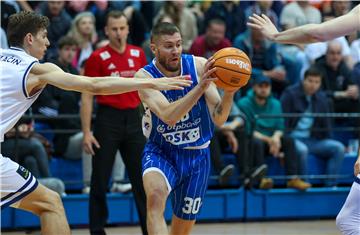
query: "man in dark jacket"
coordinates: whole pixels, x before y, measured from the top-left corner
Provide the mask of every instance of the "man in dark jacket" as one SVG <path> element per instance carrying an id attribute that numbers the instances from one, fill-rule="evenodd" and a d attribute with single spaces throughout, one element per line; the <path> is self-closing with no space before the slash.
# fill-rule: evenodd
<path id="1" fill-rule="evenodd" d="M 325 173 L 329 175 L 337 175 L 339 172 L 344 155 L 344 148 L 343 144 L 335 140 L 330 139 L 331 124 L 329 118 L 317 117 L 312 117 L 311 113 L 329 113 L 329 103 L 325 93 L 320 90 L 322 79 L 320 71 L 314 67 L 312 67 L 305 72 L 303 81 L 288 88 L 284 91 L 281 98 L 282 108 L 285 113 L 291 113 L 306 114 L 302 116 L 286 118 L 285 123 L 286 128 L 291 129 L 290 134 L 295 140 L 295 144 L 297 152 L 300 156 L 302 169 L 302 174 L 306 173 L 306 167 L 307 157 L 309 153 L 313 154 L 317 157 L 324 159 L 327 161 Z M 336 183 L 332 180 L 327 180 L 326 184 L 330 186 Z"/>

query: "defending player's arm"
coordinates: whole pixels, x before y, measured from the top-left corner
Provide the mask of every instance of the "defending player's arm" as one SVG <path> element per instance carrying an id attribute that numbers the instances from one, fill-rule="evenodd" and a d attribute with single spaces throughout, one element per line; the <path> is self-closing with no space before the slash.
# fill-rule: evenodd
<path id="1" fill-rule="evenodd" d="M 85 76 L 74 75 L 69 73 L 66 73 L 57 66 L 50 63 L 43 64 L 35 64 L 31 70 L 27 82 L 27 90 L 30 91 L 34 88 L 43 87 L 47 84 L 50 84 L 65 90 L 70 90 L 82 92 L 87 92 L 93 94 L 104 94 L 102 95 L 123 93 L 143 89 L 156 89 L 160 90 L 179 89 L 183 89 L 182 86 L 191 86 L 191 81 L 185 80 L 184 77 L 170 78 L 166 78 L 157 81 L 146 79 L 120 79 L 117 77 L 94 77 L 90 78 Z"/>
<path id="2" fill-rule="evenodd" d="M 197 102 L 204 93 L 208 86 L 214 79 L 208 77 L 216 70 L 214 69 L 209 70 L 212 63 L 207 63 L 205 72 L 206 71 L 203 75 L 203 81 L 196 86 L 188 93 L 180 99 L 174 102 L 170 103 L 162 93 L 158 91 L 147 89 L 139 91 L 139 94 L 142 101 L 149 107 L 151 111 L 155 113 L 162 121 L 171 126 L 175 125 L 178 121 L 188 113 Z M 143 70 L 139 70 L 135 75 L 135 77 L 150 77 Z M 148 79 L 151 80 L 156 80 L 154 79 Z"/>
<path id="3" fill-rule="evenodd" d="M 231 108 L 233 104 L 233 98 L 236 91 L 228 92 L 230 91 L 224 91 L 224 96 L 221 98 L 214 83 L 211 83 L 208 88 L 205 92 L 205 96 L 208 108 L 211 115 L 211 117 L 215 125 L 219 126 L 219 127 L 223 125 L 227 120 L 231 110 Z M 197 66 L 199 69 L 199 74 L 203 73 L 202 69 L 206 69 L 205 65 L 206 61 L 207 60 L 201 57 L 196 57 Z"/>
<path id="4" fill-rule="evenodd" d="M 250 22 L 248 22 L 248 26 L 252 28 L 260 30 L 267 39 L 280 43 L 303 44 L 330 40 L 342 36 L 349 34 L 355 31 L 360 30 L 360 5 L 358 5 L 345 15 L 336 18 L 319 24 L 309 24 L 287 30 L 280 32 L 278 32 L 275 26 L 267 16 L 263 14 L 261 17 L 257 15 L 250 16 Z"/>

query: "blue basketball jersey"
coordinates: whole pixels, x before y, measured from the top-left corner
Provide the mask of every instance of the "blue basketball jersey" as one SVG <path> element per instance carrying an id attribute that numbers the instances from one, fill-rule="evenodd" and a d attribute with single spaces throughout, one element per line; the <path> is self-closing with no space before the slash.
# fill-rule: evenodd
<path id="1" fill-rule="evenodd" d="M 161 120 L 147 108 L 143 120 L 143 130 L 145 135 L 149 140 L 158 144 L 163 148 L 169 149 L 202 146 L 208 143 L 212 137 L 214 129 L 214 125 L 211 119 L 204 95 L 202 96 L 189 112 L 179 121 L 173 126 L 169 126 Z M 187 87 L 183 90 L 160 91 L 166 97 L 169 102 L 173 102 L 183 97 L 197 85 L 198 83 L 196 68 L 194 56 L 183 54 L 181 57 L 181 75 L 190 75 L 193 83 L 190 87 Z M 143 68 L 149 75 L 155 79 L 162 77 L 165 77 L 155 65 L 155 58 L 152 62 Z"/>

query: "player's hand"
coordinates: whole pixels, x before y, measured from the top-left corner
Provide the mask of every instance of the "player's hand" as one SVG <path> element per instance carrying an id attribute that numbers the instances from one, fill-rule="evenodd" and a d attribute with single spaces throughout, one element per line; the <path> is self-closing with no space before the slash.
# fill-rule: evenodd
<path id="1" fill-rule="evenodd" d="M 199 83 L 199 85 L 202 90 L 206 90 L 212 82 L 217 80 L 217 78 L 215 77 L 211 77 L 211 76 L 216 70 L 216 68 L 211 68 L 213 65 L 215 61 L 213 58 L 214 57 L 210 57 L 205 64 L 203 73 L 201 79 L 201 80 Z"/>
<path id="2" fill-rule="evenodd" d="M 93 148 L 93 144 L 96 148 L 100 148 L 100 146 L 98 142 L 95 137 L 94 137 L 92 133 L 88 133 L 90 134 L 84 134 L 83 141 L 83 147 L 84 151 L 88 154 L 95 155 L 94 149 Z"/>
<path id="3" fill-rule="evenodd" d="M 155 79 L 151 79 L 152 85 L 152 89 L 161 90 L 183 90 L 185 86 L 186 87 L 187 87 L 191 86 L 192 82 L 191 77 L 190 79 L 189 75 L 185 75 L 187 76 L 180 76 L 167 78 Z"/>
<path id="4" fill-rule="evenodd" d="M 357 160 L 354 165 L 354 175 L 356 176 L 360 174 L 360 154 Z"/>
<path id="5" fill-rule="evenodd" d="M 274 24 L 271 21 L 267 16 L 263 14 L 260 16 L 256 14 L 253 14 L 253 15 L 249 17 L 249 21 L 247 24 L 248 26 L 252 28 L 260 31 L 266 38 L 270 40 L 274 40 L 275 35 L 279 32 L 278 31 Z"/>

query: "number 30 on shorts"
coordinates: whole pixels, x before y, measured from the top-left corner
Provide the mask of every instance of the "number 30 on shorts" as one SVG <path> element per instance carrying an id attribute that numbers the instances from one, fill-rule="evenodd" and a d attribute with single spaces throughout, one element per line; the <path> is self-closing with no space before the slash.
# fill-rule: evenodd
<path id="1" fill-rule="evenodd" d="M 189 197 L 184 197 L 185 205 L 182 209 L 182 212 L 186 214 L 197 214 L 199 211 L 201 204 L 202 204 L 201 199 L 200 197 L 194 199 Z"/>

